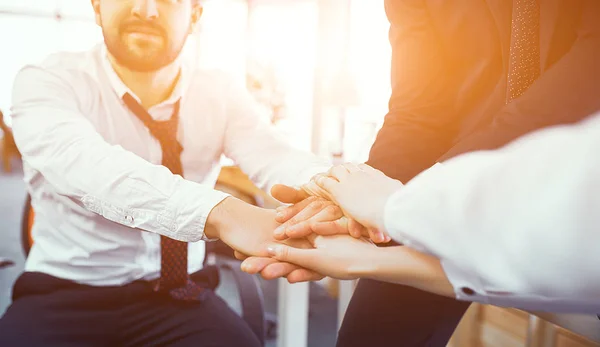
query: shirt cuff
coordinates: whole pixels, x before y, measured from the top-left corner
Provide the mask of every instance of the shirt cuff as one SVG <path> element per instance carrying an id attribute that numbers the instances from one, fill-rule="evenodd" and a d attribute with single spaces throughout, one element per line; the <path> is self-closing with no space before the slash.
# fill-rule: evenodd
<path id="1" fill-rule="evenodd" d="M 169 216 L 169 212 L 165 210 L 159 214 L 159 223 L 164 223 L 170 220 L 174 223 L 168 227 L 172 235 L 165 235 L 175 239 L 188 242 L 205 241 L 215 241 L 207 238 L 204 232 L 207 219 L 213 208 L 230 195 L 225 193 L 194 182 L 181 179 L 174 195 L 171 197 L 169 205 L 176 206 L 177 213 L 173 216 Z"/>
<path id="2" fill-rule="evenodd" d="M 442 267 L 447 277 L 454 289 L 456 299 L 464 301 L 474 301 L 488 304 L 489 298 L 487 294 L 484 290 L 480 280 L 477 278 L 473 278 L 472 271 L 470 276 L 469 271 L 463 267 L 457 266 L 450 261 L 445 260 L 441 260 Z"/>
<path id="3" fill-rule="evenodd" d="M 399 210 L 404 210 L 411 211 L 413 207 L 417 206 L 416 204 L 422 203 L 418 197 L 423 186 L 427 188 L 431 184 L 428 184 L 429 180 L 434 179 L 438 176 L 442 175 L 443 164 L 438 163 L 419 174 L 396 192 L 389 196 L 384 206 L 383 225 L 386 233 L 395 241 L 423 252 L 430 253 L 418 245 L 413 243 L 410 237 L 410 230 L 402 231 L 398 230 L 395 226 Z M 436 202 L 431 201 L 430 205 Z"/>

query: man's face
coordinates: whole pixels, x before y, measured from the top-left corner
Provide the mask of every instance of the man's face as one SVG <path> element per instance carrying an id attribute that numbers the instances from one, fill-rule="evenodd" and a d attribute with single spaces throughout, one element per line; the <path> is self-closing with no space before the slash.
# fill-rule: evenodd
<path id="1" fill-rule="evenodd" d="M 92 0 L 96 17 L 96 22 L 102 29 L 105 43 L 109 52 L 119 64 L 134 71 L 144 72 L 155 71 L 171 63 L 179 56 L 189 34 L 193 30 L 201 15 L 202 9 L 195 0 Z"/>

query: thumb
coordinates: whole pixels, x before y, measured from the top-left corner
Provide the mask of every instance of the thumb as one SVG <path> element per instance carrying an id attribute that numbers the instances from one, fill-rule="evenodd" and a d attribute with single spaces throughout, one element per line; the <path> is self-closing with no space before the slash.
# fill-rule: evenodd
<path id="1" fill-rule="evenodd" d="M 293 204 L 301 201 L 310 196 L 303 190 L 292 187 L 285 185 L 279 184 L 275 184 L 271 189 L 271 193 L 272 197 L 279 201 L 283 203 L 289 203 Z"/>
<path id="2" fill-rule="evenodd" d="M 283 244 L 273 244 L 267 248 L 269 255 L 277 260 L 292 263 L 303 267 L 308 269 L 312 269 L 318 262 L 317 258 L 314 253 L 315 249 L 303 249 L 291 247 Z"/>

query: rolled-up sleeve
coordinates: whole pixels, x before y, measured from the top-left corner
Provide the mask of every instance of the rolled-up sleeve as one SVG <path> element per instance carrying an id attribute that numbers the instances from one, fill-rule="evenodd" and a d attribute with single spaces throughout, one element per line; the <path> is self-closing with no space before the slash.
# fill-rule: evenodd
<path id="1" fill-rule="evenodd" d="M 27 66 L 20 71 L 15 79 L 12 104 L 13 128 L 16 142 L 26 164 L 41 174 L 55 189 L 58 194 L 68 197 L 91 211 L 119 224 L 156 233 L 184 241 L 196 241 L 204 238 L 204 228 L 208 213 L 228 195 L 214 190 L 211 186 L 195 183 L 173 174 L 163 166 L 152 164 L 120 146 L 108 144 L 81 111 L 81 101 L 76 90 L 78 81 L 67 73 L 37 66 Z"/>

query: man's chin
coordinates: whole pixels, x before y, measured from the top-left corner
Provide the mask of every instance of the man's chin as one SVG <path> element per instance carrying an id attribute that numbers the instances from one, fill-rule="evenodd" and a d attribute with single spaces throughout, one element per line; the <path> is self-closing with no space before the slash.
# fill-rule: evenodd
<path id="1" fill-rule="evenodd" d="M 162 62 L 162 58 L 151 58 L 154 56 L 150 54 L 145 55 L 141 55 L 137 52 L 132 54 L 128 54 L 128 57 L 125 59 L 117 59 L 120 65 L 132 71 L 139 72 L 150 72 L 159 70 L 168 64 Z"/>

